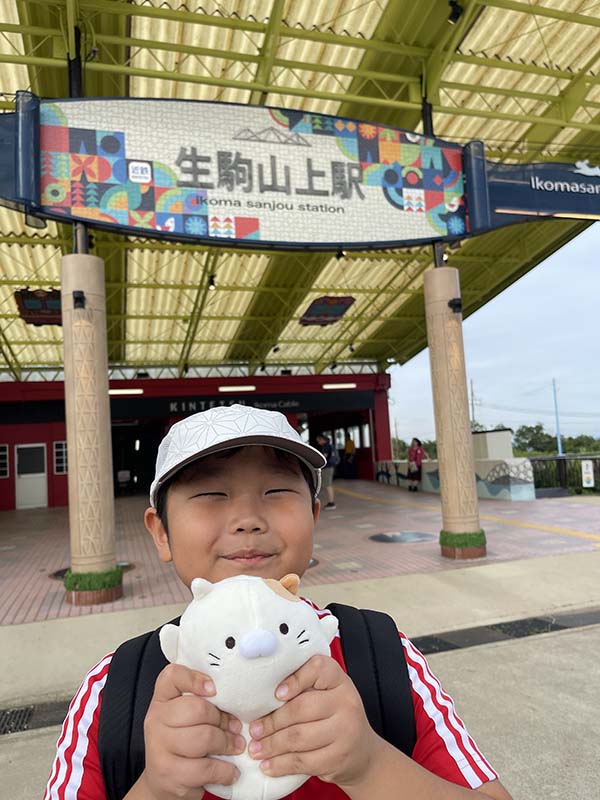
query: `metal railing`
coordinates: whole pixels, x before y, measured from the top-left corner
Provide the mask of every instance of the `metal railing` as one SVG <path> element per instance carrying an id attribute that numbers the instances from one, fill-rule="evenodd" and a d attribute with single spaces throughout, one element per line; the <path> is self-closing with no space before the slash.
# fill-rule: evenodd
<path id="1" fill-rule="evenodd" d="M 581 461 L 586 460 L 593 461 L 595 491 L 600 491 L 600 454 L 567 454 L 561 456 L 555 455 L 530 457 L 534 476 L 534 482 L 536 489 L 551 488 L 561 488 L 567 490 L 583 490 Z"/>

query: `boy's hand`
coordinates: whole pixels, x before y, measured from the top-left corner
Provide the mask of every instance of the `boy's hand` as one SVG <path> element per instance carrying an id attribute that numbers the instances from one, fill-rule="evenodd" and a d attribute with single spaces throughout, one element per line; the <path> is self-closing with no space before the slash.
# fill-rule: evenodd
<path id="1" fill-rule="evenodd" d="M 144 786 L 144 796 L 156 800 L 168 800 L 186 798 L 200 800 L 203 794 L 203 786 L 207 784 L 231 785 L 238 778 L 238 771 L 232 764 L 208 755 L 237 755 L 245 750 L 245 740 L 240 736 L 241 722 L 230 715 L 220 711 L 204 698 L 215 694 L 214 684 L 207 676 L 183 666 L 171 664 L 162 671 L 157 679 L 153 696 L 144 723 L 146 766 L 139 782 Z"/>
<path id="2" fill-rule="evenodd" d="M 252 740 L 248 747 L 251 757 L 261 760 L 261 766 L 267 775 L 307 774 L 347 787 L 363 779 L 367 771 L 372 769 L 382 742 L 369 725 L 360 696 L 354 685 L 334 659 L 324 656 L 314 656 L 279 686 L 275 693 L 279 700 L 287 700 L 282 707 L 250 725 Z"/>

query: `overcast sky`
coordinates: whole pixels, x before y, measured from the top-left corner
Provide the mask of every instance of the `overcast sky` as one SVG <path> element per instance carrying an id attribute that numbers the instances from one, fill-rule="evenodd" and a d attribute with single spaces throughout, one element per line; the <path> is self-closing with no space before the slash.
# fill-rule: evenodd
<path id="1" fill-rule="evenodd" d="M 515 429 L 521 425 L 543 422 L 545 429 L 555 434 L 552 387 L 552 379 L 556 378 L 560 428 L 563 436 L 587 432 L 600 437 L 600 223 L 596 223 L 466 320 L 463 327 L 468 381 L 473 380 L 476 420 L 491 428 L 500 422 Z M 393 435 L 396 424 L 399 437 L 408 440 L 414 436 L 425 439 L 435 437 L 428 353 L 426 349 L 405 365 L 391 367 L 390 415 Z"/>

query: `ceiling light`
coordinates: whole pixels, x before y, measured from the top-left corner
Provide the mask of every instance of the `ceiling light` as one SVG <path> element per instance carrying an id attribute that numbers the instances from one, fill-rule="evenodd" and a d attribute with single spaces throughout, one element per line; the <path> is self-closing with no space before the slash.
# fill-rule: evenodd
<path id="1" fill-rule="evenodd" d="M 341 249 L 336 252 L 336 259 L 340 260 L 346 256 L 346 251 L 345 251 Z"/>
<path id="2" fill-rule="evenodd" d="M 235 386 L 219 386 L 218 389 L 219 392 L 227 393 L 238 392 L 247 392 L 256 391 L 256 385 L 237 385 Z"/>
<path id="3" fill-rule="evenodd" d="M 275 345 L 272 350 L 273 353 L 275 353 L 279 352 L 280 348 L 279 345 Z"/>
<path id="4" fill-rule="evenodd" d="M 139 395 L 144 394 L 144 389 L 140 388 L 132 388 L 126 389 L 109 389 L 109 395 L 114 396 L 135 395 Z"/>
<path id="5" fill-rule="evenodd" d="M 266 368 L 266 367 L 265 363 L 262 363 L 259 368 L 259 369 L 261 372 L 265 372 Z"/>
<path id="6" fill-rule="evenodd" d="M 448 18 L 448 22 L 451 24 L 456 24 L 462 15 L 464 9 L 457 0 L 449 0 L 450 12 Z"/>
<path id="7" fill-rule="evenodd" d="M 354 353 L 354 351 L 355 349 L 353 344 L 350 344 L 348 349 L 350 353 Z"/>
<path id="8" fill-rule="evenodd" d="M 216 289 L 215 278 L 215 274 L 211 274 L 209 278 L 208 286 L 208 290 L 211 291 L 215 291 Z"/>
<path id="9" fill-rule="evenodd" d="M 332 371 L 338 368 L 336 367 L 338 366 L 336 362 L 333 362 L 330 367 Z"/>
<path id="10" fill-rule="evenodd" d="M 322 383 L 322 389 L 325 390 L 350 389 L 355 389 L 358 385 L 355 383 Z"/>

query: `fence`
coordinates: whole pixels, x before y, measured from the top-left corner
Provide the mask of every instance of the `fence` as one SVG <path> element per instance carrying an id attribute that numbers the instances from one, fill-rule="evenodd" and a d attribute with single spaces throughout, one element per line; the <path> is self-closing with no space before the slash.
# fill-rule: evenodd
<path id="1" fill-rule="evenodd" d="M 554 488 L 561 488 L 567 490 L 581 491 L 583 487 L 581 463 L 585 459 L 593 462 L 595 491 L 600 491 L 600 455 L 577 454 L 560 456 L 556 455 L 529 457 L 533 470 L 535 489 Z"/>

